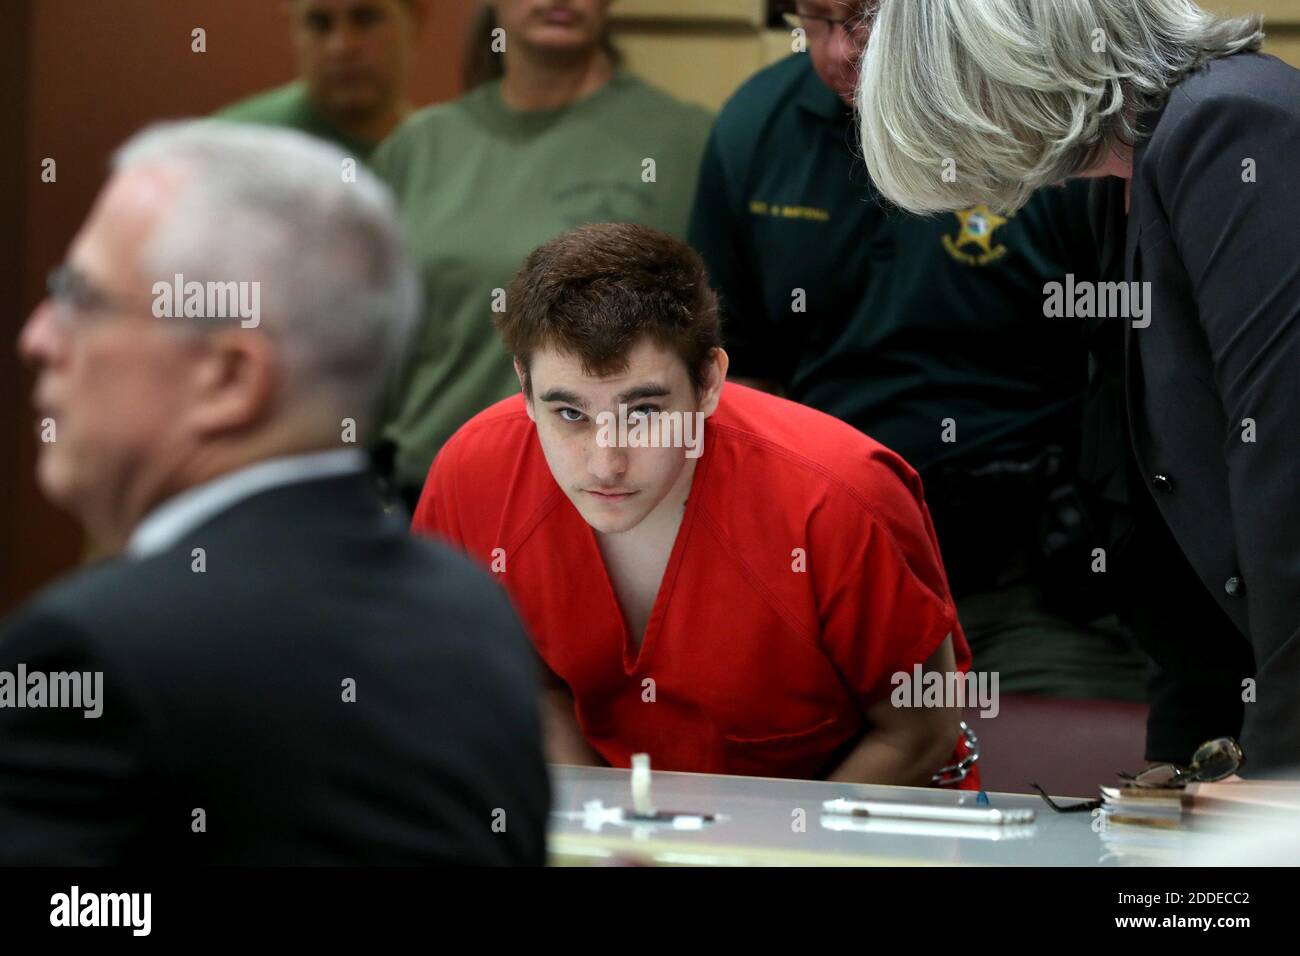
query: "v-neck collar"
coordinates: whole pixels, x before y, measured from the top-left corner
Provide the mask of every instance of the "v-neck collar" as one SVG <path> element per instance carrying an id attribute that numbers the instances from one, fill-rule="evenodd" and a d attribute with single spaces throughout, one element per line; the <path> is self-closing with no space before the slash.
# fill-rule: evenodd
<path id="1" fill-rule="evenodd" d="M 638 644 L 634 642 L 593 528 L 582 518 L 590 558 L 599 569 L 603 592 L 598 599 L 606 602 L 618 622 L 624 673 L 629 676 L 645 669 L 651 660 L 663 621 L 672 598 L 677 577 L 684 559 L 685 552 L 695 521 L 710 461 L 709 442 L 705 440 L 702 453 L 696 465 L 681 522 L 678 528 L 668 562 L 662 575 L 645 629 Z"/>

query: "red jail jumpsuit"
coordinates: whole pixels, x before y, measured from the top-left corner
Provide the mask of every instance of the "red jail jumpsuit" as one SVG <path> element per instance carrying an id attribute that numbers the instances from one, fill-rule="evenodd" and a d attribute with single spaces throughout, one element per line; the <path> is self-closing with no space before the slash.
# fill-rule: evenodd
<path id="1" fill-rule="evenodd" d="M 730 382 L 704 429 L 704 442 L 681 525 L 640 646 L 630 639 L 592 529 L 569 501 L 549 471 L 521 395 L 498 402 L 472 419 L 446 444 L 433 464 L 414 517 L 412 529 L 442 538 L 490 567 L 494 560 L 542 660 L 572 690 L 579 725 L 587 740 L 613 767 L 628 767 L 632 753 L 648 752 L 656 769 L 812 779 L 828 775 L 867 729 L 863 710 L 893 691 L 890 676 L 925 661 L 951 632 L 958 670 L 969 670 L 971 654 L 956 618 L 918 476 L 901 458 L 851 427 L 821 412 Z M 960 787 L 978 790 L 978 774 L 972 773 Z"/>

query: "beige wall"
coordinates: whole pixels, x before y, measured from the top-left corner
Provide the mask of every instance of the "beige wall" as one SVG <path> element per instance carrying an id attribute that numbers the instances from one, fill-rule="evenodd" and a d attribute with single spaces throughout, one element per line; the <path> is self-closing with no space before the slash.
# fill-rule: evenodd
<path id="1" fill-rule="evenodd" d="M 746 78 L 763 66 L 786 56 L 791 51 L 789 34 L 783 30 L 766 28 L 766 0 L 617 0 L 613 8 L 616 38 L 632 69 L 681 98 L 717 110 Z M 1201 0 L 1206 8 L 1233 14 L 1263 12 L 1267 35 L 1265 49 L 1300 68 L 1300 0 Z"/>
<path id="2" fill-rule="evenodd" d="M 1266 39 L 1264 50 L 1300 68 L 1300 0 L 1202 0 L 1202 5 L 1208 9 L 1227 14 L 1262 13 L 1265 18 Z"/>
<path id="3" fill-rule="evenodd" d="M 765 37 L 766 0 L 616 0 L 613 10 L 615 38 L 631 69 L 681 98 L 716 110 L 747 77 L 776 58 L 769 54 Z"/>

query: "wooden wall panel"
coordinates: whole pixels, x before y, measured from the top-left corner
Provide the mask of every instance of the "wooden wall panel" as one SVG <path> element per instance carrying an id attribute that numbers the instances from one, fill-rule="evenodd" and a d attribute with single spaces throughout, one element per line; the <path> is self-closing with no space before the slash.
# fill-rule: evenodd
<path id="1" fill-rule="evenodd" d="M 81 559 L 85 547 L 75 524 L 44 501 L 34 484 L 35 430 L 29 403 L 32 376 L 17 364 L 13 345 L 26 318 L 41 297 L 45 273 L 60 260 L 104 179 L 109 153 L 135 130 L 159 119 L 206 114 L 221 105 L 291 79 L 295 71 L 286 20 L 280 0 L 5 0 L 0 46 L 0 103 L 14 133 L 0 163 L 0 238 L 3 242 L 0 330 L 0 592 L 0 614 Z M 416 102 L 442 101 L 457 94 L 465 32 L 475 0 L 433 0 L 411 86 Z M 44 185 L 38 175 L 44 157 L 57 159 L 58 182 Z M 197 26 L 207 30 L 207 53 L 191 53 L 189 32 Z"/>

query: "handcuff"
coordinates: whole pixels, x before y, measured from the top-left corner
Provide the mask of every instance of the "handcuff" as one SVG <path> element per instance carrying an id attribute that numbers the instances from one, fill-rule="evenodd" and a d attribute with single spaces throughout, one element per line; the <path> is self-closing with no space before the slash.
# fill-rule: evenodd
<path id="1" fill-rule="evenodd" d="M 958 761 L 940 768 L 932 777 L 931 785 L 941 787 L 952 786 L 965 780 L 969 775 L 972 767 L 978 762 L 980 755 L 978 738 L 966 722 L 963 720 L 958 723 L 962 738 L 965 742 L 967 751 Z"/>

